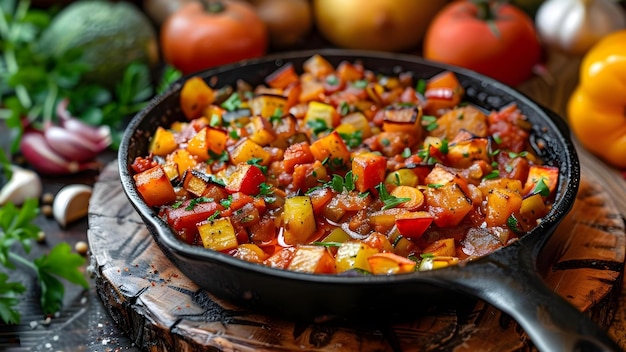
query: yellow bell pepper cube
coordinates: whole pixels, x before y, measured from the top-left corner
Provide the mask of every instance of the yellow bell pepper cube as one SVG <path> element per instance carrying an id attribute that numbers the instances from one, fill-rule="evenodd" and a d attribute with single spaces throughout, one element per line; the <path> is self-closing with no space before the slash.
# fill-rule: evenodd
<path id="1" fill-rule="evenodd" d="M 221 218 L 214 220 L 208 220 L 199 224 L 198 227 L 199 234 L 204 247 L 210 249 L 217 251 L 223 251 L 235 248 L 238 246 L 235 230 L 229 218 Z"/>
<path id="2" fill-rule="evenodd" d="M 308 196 L 293 196 L 285 200 L 284 209 L 282 216 L 283 218 L 284 230 L 283 234 L 285 243 L 292 245 L 305 243 L 316 231 L 316 222 L 311 201 Z"/>

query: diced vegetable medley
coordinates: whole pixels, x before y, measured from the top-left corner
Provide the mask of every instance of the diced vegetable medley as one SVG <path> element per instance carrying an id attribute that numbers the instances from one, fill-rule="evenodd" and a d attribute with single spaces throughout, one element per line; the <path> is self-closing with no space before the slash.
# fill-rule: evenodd
<path id="1" fill-rule="evenodd" d="M 485 111 L 463 101 L 464 90 L 454 73 L 446 71 L 427 79 L 418 79 L 409 71 L 394 76 L 379 74 L 357 62 L 344 61 L 335 67 L 317 54 L 306 60 L 300 71 L 289 62 L 266 77 L 257 87 L 240 80 L 235 86 L 213 87 L 197 76 L 186 81 L 180 93 L 181 121 L 157 129 L 150 141 L 149 155 L 135 159 L 132 165 L 137 190 L 147 204 L 155 209 L 182 241 L 270 267 L 321 274 L 337 274 L 355 271 L 362 274 L 396 274 L 444 267 L 483 256 L 514 241 L 538 224 L 550 209 L 559 173 L 556 167 L 544 165 L 529 145 L 530 123 L 514 104 L 497 111 Z"/>

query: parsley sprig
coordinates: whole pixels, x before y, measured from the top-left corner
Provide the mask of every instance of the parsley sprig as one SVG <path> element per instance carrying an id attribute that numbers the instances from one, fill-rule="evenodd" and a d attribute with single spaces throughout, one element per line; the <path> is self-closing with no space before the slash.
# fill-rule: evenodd
<path id="1" fill-rule="evenodd" d="M 390 209 L 410 200 L 410 198 L 400 197 L 396 197 L 388 193 L 385 184 L 381 182 L 375 187 L 379 194 L 379 199 L 384 202 L 383 210 Z"/>
<path id="2" fill-rule="evenodd" d="M 64 292 L 64 286 L 60 278 L 87 288 L 88 283 L 78 268 L 85 264 L 85 259 L 72 251 L 70 245 L 66 243 L 61 243 L 52 248 L 49 253 L 31 261 L 21 255 L 15 250 L 14 245 L 20 244 L 26 254 L 31 251 L 31 242 L 37 238 L 40 228 L 32 222 L 38 214 L 38 201 L 34 199 L 27 199 L 19 209 L 12 203 L 7 203 L 0 210 L 0 262 L 5 270 L 15 270 L 17 264 L 30 269 L 37 274 L 41 295 L 41 304 L 44 314 L 51 314 L 58 311 L 62 307 Z M 19 323 L 21 316 L 15 307 L 19 302 L 20 295 L 24 293 L 26 289 L 20 282 L 9 282 L 9 277 L 6 271 L 0 271 L 0 319 L 7 323 Z"/>
<path id="3" fill-rule="evenodd" d="M 0 99 L 2 107 L 0 111 L 0 119 L 5 119 L 12 132 L 11 153 L 17 152 L 24 127 L 24 119 L 37 127 L 54 118 L 57 104 L 64 99 L 68 99 L 71 114 L 92 125 L 106 125 L 112 128 L 113 148 L 117 147 L 124 131 L 126 118 L 144 108 L 157 90 L 152 83 L 150 69 L 146 64 L 134 63 L 128 66 L 121 81 L 113 86 L 105 87 L 104 85 L 86 82 L 82 77 L 91 69 L 84 59 L 80 49 L 70 49 L 65 52 L 52 55 L 44 54 L 36 48 L 42 34 L 52 21 L 53 12 L 29 8 L 29 0 L 3 2 L 0 6 Z M 168 66 L 164 72 L 158 89 L 163 90 L 181 76 L 180 72 Z"/>

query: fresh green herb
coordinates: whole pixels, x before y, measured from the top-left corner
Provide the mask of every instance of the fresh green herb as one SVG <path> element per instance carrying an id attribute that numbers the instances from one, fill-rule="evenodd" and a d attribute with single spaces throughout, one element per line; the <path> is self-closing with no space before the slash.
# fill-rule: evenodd
<path id="1" fill-rule="evenodd" d="M 329 247 L 339 247 L 343 244 L 340 242 L 328 242 L 316 241 L 312 243 L 314 245 Z"/>
<path id="2" fill-rule="evenodd" d="M 218 178 L 214 175 L 210 174 L 208 176 L 210 182 L 211 182 L 218 185 L 224 186 L 226 185 L 224 181 L 224 180 Z"/>
<path id="3" fill-rule="evenodd" d="M 440 152 L 445 155 L 448 154 L 449 150 L 449 141 L 445 138 L 444 137 L 441 141 L 441 144 L 438 149 L 439 149 Z"/>
<path id="4" fill-rule="evenodd" d="M 165 65 L 164 70 L 163 70 L 160 83 L 158 84 L 156 93 L 160 94 L 165 92 L 171 85 L 173 83 L 182 77 L 182 72 L 176 69 L 170 65 Z"/>
<path id="5" fill-rule="evenodd" d="M 145 64 L 134 63 L 127 66 L 121 81 L 114 87 L 106 87 L 96 84 L 85 82 L 82 78 L 90 69 L 80 49 L 71 49 L 64 52 L 52 54 L 43 54 L 35 48 L 44 31 L 51 23 L 53 12 L 29 8 L 29 0 L 3 2 L 0 8 L 0 98 L 2 107 L 0 111 L 0 118 L 5 119 L 12 136 L 10 150 L 12 154 L 18 151 L 24 124 L 22 120 L 26 118 L 32 126 L 39 127 L 52 120 L 55 114 L 57 104 L 64 99 L 69 99 L 68 111 L 90 125 L 107 125 L 112 129 L 113 148 L 118 147 L 125 125 L 126 117 L 135 113 L 143 108 L 155 93 L 149 69 Z M 170 68 L 163 73 L 160 88 L 167 86 L 181 74 Z"/>
<path id="6" fill-rule="evenodd" d="M 529 154 L 528 153 L 527 151 L 523 151 L 519 153 L 511 152 L 508 153 L 509 157 L 512 159 L 519 157 L 525 157 Z"/>
<path id="7" fill-rule="evenodd" d="M 283 112 L 281 108 L 276 108 L 274 112 L 269 118 L 270 123 L 275 124 L 277 124 L 281 122 L 283 114 Z"/>
<path id="8" fill-rule="evenodd" d="M 512 214 L 507 218 L 507 225 L 513 232 L 517 234 L 521 234 L 524 232 L 518 219 Z"/>
<path id="9" fill-rule="evenodd" d="M 499 170 L 492 170 L 490 173 L 484 176 L 484 179 L 494 179 L 498 177 L 499 175 Z"/>
<path id="10" fill-rule="evenodd" d="M 308 126 L 312 129 L 315 134 L 319 134 L 326 131 L 330 130 L 330 129 L 327 125 L 326 121 L 320 118 L 317 118 L 313 120 L 309 120 L 307 123 L 307 127 Z"/>
<path id="11" fill-rule="evenodd" d="M 225 150 L 221 153 L 220 154 L 216 153 L 209 149 L 208 151 L 210 159 L 209 157 L 209 161 L 212 162 L 227 162 L 229 159 L 229 155 L 227 151 Z"/>
<path id="12" fill-rule="evenodd" d="M 226 208 L 229 208 L 231 206 L 232 202 L 232 195 L 229 195 L 228 197 L 221 200 L 220 203 L 220 204 Z"/>
<path id="13" fill-rule="evenodd" d="M 173 203 L 171 207 L 174 209 L 177 209 L 181 207 L 183 203 L 183 202 L 184 201 L 180 200 Z"/>
<path id="14" fill-rule="evenodd" d="M 355 88 L 362 89 L 366 88 L 368 84 L 368 81 L 366 80 L 356 80 L 358 81 L 354 81 L 352 84 Z"/>
<path id="15" fill-rule="evenodd" d="M 265 196 L 272 195 L 273 195 L 273 186 L 264 182 L 259 185 L 259 195 Z"/>
<path id="16" fill-rule="evenodd" d="M 390 145 L 390 143 L 389 139 L 385 138 L 382 138 L 380 141 L 381 144 L 386 147 Z"/>
<path id="17" fill-rule="evenodd" d="M 212 221 L 218 218 L 221 214 L 219 210 L 218 210 L 216 211 L 212 214 L 212 215 L 207 218 L 207 221 Z"/>
<path id="18" fill-rule="evenodd" d="M 17 268 L 14 263 L 18 263 L 23 267 L 31 269 L 37 274 L 41 291 L 41 304 L 44 314 L 51 314 L 56 312 L 61 308 L 65 291 L 64 285 L 59 279 L 64 279 L 87 289 L 88 283 L 78 268 L 85 264 L 85 259 L 79 255 L 71 252 L 71 247 L 66 243 L 61 243 L 52 248 L 49 253 L 31 261 L 19 254 L 13 248 L 13 244 L 20 243 L 25 252 L 29 253 L 31 249 L 31 242 L 36 239 L 41 230 L 33 223 L 38 213 L 38 200 L 30 198 L 26 200 L 20 209 L 10 202 L 0 208 L 0 263 L 6 269 L 13 270 Z M 25 292 L 25 288 L 20 282 L 8 282 L 9 277 L 7 273 L 0 271 L 0 319 L 6 323 L 19 323 L 21 316 L 15 307 L 19 302 L 19 296 Z"/>
<path id="19" fill-rule="evenodd" d="M 333 74 L 329 75 L 328 75 L 326 79 L 326 83 L 332 86 L 334 86 L 338 84 L 339 82 L 339 80 L 337 76 Z"/>
<path id="20" fill-rule="evenodd" d="M 252 158 L 247 161 L 247 164 L 250 165 L 256 166 L 258 168 L 265 174 L 267 171 L 267 166 L 263 165 L 261 165 L 261 162 L 264 160 L 261 158 Z"/>
<path id="21" fill-rule="evenodd" d="M 220 106 L 228 111 L 234 111 L 240 108 L 242 103 L 240 96 L 237 92 L 233 92 Z"/>
<path id="22" fill-rule="evenodd" d="M 239 140 L 241 138 L 237 130 L 235 129 L 234 129 L 229 132 L 229 134 L 230 138 L 235 140 Z"/>
<path id="23" fill-rule="evenodd" d="M 498 144 L 501 144 L 502 142 L 502 140 L 498 133 L 492 135 L 493 140 Z"/>
<path id="24" fill-rule="evenodd" d="M 421 122 L 428 132 L 432 131 L 438 128 L 437 119 L 437 117 L 430 115 L 423 115 L 421 119 Z"/>
<path id="25" fill-rule="evenodd" d="M 348 171 L 344 178 L 334 173 L 332 178 L 326 185 L 331 187 L 335 191 L 340 193 L 344 191 L 344 190 L 348 192 L 355 190 L 355 186 L 356 178 L 352 173 L 352 171 Z"/>
<path id="26" fill-rule="evenodd" d="M 359 130 L 352 133 L 339 133 L 340 137 L 344 140 L 347 146 L 351 148 L 355 148 L 362 144 L 362 132 L 363 131 Z"/>
<path id="27" fill-rule="evenodd" d="M 426 90 L 427 82 L 425 79 L 419 79 L 416 84 L 415 91 L 416 89 L 416 92 L 422 95 L 424 95 Z"/>
<path id="28" fill-rule="evenodd" d="M 431 150 L 430 145 L 425 147 L 427 148 L 420 149 L 418 150 L 417 155 L 421 158 L 423 163 L 429 165 L 436 164 L 438 161 L 436 157 L 432 156 L 431 156 L 430 152 Z"/>
<path id="29" fill-rule="evenodd" d="M 412 154 L 411 149 L 407 147 L 406 147 L 401 154 L 401 155 L 403 158 L 407 158 L 411 156 Z"/>
<path id="30" fill-rule="evenodd" d="M 190 202 L 185 208 L 186 211 L 190 211 L 193 210 L 196 205 L 202 203 L 213 202 L 214 200 L 213 198 L 203 197 L 199 197 L 191 200 Z"/>
<path id="31" fill-rule="evenodd" d="M 537 180 L 537 181 L 531 193 L 534 194 L 539 194 L 542 196 L 546 197 L 550 195 L 550 190 L 547 184 L 545 183 L 546 177 L 542 177 Z"/>
<path id="32" fill-rule="evenodd" d="M 427 183 L 427 187 L 431 188 L 436 189 L 440 188 L 444 186 L 444 184 L 433 183 L 429 183 L 428 185 Z"/>
<path id="33" fill-rule="evenodd" d="M 344 116 L 350 113 L 350 107 L 348 103 L 344 101 L 342 101 L 339 106 L 339 110 L 340 114 Z"/>
<path id="34" fill-rule="evenodd" d="M 431 258 L 431 259 L 435 257 L 433 253 L 421 253 L 420 256 L 423 259 L 427 259 Z"/>
<path id="35" fill-rule="evenodd" d="M 7 181 L 11 179 L 12 175 L 12 172 L 11 163 L 4 151 L 4 150 L 0 149 L 0 165 L 2 174 Z"/>
<path id="36" fill-rule="evenodd" d="M 384 210 L 393 208 L 405 202 L 410 200 L 410 198 L 400 198 L 389 194 L 383 182 L 374 187 L 378 190 L 380 200 L 383 201 L 384 205 L 383 208 Z"/>
<path id="37" fill-rule="evenodd" d="M 219 127 L 221 124 L 221 118 L 220 116 L 216 114 L 212 114 L 210 118 L 209 125 L 209 126 L 214 127 Z"/>

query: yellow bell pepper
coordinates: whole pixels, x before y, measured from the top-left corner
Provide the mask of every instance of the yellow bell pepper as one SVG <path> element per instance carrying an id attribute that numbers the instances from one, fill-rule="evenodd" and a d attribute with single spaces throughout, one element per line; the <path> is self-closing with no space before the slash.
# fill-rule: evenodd
<path id="1" fill-rule="evenodd" d="M 579 84 L 569 99 L 567 112 L 570 125 L 575 135 L 585 148 L 611 164 L 619 168 L 626 168 L 626 44 L 626 30 L 620 30 L 609 35 L 593 46 L 583 59 L 580 69 Z"/>

